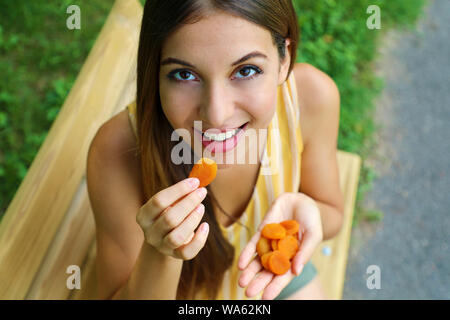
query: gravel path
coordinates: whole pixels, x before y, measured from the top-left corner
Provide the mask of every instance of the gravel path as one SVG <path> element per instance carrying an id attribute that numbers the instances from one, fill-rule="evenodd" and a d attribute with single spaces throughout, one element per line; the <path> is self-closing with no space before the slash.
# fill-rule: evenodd
<path id="1" fill-rule="evenodd" d="M 424 17 L 418 21 L 416 31 L 395 31 L 387 33 L 382 41 L 381 55 L 377 65 L 377 73 L 385 79 L 385 90 L 377 103 L 376 120 L 381 126 L 378 139 L 377 156 L 370 161 L 378 173 L 372 192 L 367 197 L 367 207 L 381 210 L 384 214 L 382 221 L 374 223 L 362 223 L 353 229 L 343 299 L 450 299 L 450 100 L 450 69 L 449 65 L 450 51 L 450 0 L 434 0 L 426 7 Z M 367 279 L 373 273 L 366 273 L 370 264 L 379 266 L 381 273 L 381 289 L 367 289 Z"/>

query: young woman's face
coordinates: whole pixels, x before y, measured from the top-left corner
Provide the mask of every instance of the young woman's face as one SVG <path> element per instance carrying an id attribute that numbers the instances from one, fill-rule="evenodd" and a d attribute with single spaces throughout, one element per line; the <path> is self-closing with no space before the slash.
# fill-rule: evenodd
<path id="1" fill-rule="evenodd" d="M 277 86 L 282 84 L 286 77 L 290 61 L 289 52 L 286 46 L 287 58 L 280 64 L 279 56 L 269 31 L 244 19 L 224 13 L 214 13 L 193 24 L 183 26 L 167 39 L 162 48 L 159 80 L 160 86 L 160 95 L 163 112 L 174 129 L 185 129 L 191 134 L 191 141 L 182 136 L 194 150 L 194 139 L 198 140 L 196 144 L 209 151 L 212 155 L 224 157 L 229 153 L 245 149 L 244 153 L 257 152 L 256 146 L 246 146 L 242 149 L 236 147 L 241 143 L 248 143 L 252 139 L 239 139 L 244 131 L 240 130 L 232 137 L 223 142 L 214 142 L 207 147 L 201 143 L 201 136 L 196 129 L 209 133 L 235 133 L 234 129 L 238 129 L 244 125 L 244 129 L 259 134 L 258 129 L 267 129 L 276 109 Z M 225 137 L 218 135 L 209 139 L 221 140 Z M 240 59 L 250 54 L 254 55 L 244 61 Z M 201 121 L 201 129 L 196 122 L 194 128 L 195 121 Z M 219 164 L 220 169 L 228 166 Z"/>

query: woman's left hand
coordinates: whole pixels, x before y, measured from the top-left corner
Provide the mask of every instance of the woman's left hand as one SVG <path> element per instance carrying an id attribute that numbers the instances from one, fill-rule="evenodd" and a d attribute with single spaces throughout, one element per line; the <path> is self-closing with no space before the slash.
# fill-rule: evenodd
<path id="1" fill-rule="evenodd" d="M 246 294 L 249 297 L 253 297 L 263 290 L 262 299 L 273 299 L 278 296 L 284 287 L 286 287 L 293 278 L 301 273 L 303 267 L 311 258 L 316 247 L 320 244 L 323 239 L 322 225 L 320 211 L 315 200 L 303 193 L 284 193 L 276 198 L 260 225 L 256 233 L 242 251 L 239 258 L 238 266 L 242 273 L 239 279 L 239 284 L 242 288 L 247 287 Z M 300 224 L 299 239 L 301 243 L 299 250 L 292 260 L 292 268 L 282 275 L 275 275 L 262 267 L 259 257 L 257 255 L 253 261 L 256 251 L 256 245 L 261 236 L 261 231 L 264 226 L 269 223 L 277 223 L 285 220 L 295 220 Z"/>

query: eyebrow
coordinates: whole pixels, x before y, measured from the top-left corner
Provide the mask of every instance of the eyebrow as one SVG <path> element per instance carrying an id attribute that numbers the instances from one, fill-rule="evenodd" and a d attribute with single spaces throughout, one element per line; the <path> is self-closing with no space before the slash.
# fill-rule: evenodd
<path id="1" fill-rule="evenodd" d="M 254 51 L 244 56 L 231 64 L 231 66 L 234 66 L 248 60 L 252 58 L 259 57 L 267 59 L 266 55 L 258 51 Z M 162 66 L 173 63 L 182 65 L 193 68 L 197 68 L 195 66 L 185 61 L 178 59 L 170 57 L 165 59 L 161 62 L 161 66 Z"/>

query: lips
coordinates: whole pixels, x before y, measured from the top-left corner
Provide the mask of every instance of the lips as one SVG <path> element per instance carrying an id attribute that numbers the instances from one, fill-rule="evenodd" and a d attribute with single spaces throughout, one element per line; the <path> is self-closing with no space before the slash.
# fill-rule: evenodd
<path id="1" fill-rule="evenodd" d="M 201 132 L 202 134 L 203 136 L 205 132 L 217 134 L 222 133 L 224 133 L 238 129 L 242 129 L 248 122 L 247 122 L 238 127 L 222 129 L 210 128 L 205 130 Z M 194 130 L 197 130 L 199 132 L 201 131 L 194 128 Z"/>
<path id="2" fill-rule="evenodd" d="M 227 140 L 238 134 L 237 133 L 243 128 L 245 124 L 244 125 L 235 129 L 228 129 L 226 132 L 214 133 L 215 130 L 207 130 L 203 132 L 202 139 L 208 141 L 217 141 L 222 142 Z"/>
<path id="3" fill-rule="evenodd" d="M 226 140 L 220 141 L 209 139 L 202 133 L 198 130 L 194 128 L 195 133 L 201 141 L 203 146 L 212 152 L 217 153 L 227 152 L 228 151 L 234 149 L 247 127 L 250 122 L 247 122 L 241 126 L 236 129 L 238 129 L 236 133 L 232 136 Z M 210 129 L 208 129 L 208 134 Z M 230 129 L 227 130 L 231 131 Z"/>

